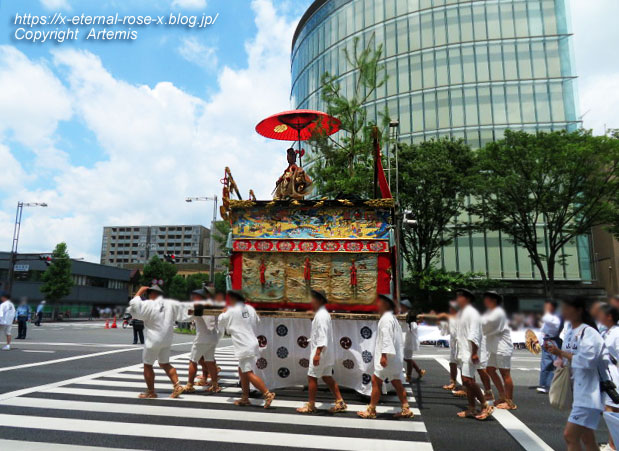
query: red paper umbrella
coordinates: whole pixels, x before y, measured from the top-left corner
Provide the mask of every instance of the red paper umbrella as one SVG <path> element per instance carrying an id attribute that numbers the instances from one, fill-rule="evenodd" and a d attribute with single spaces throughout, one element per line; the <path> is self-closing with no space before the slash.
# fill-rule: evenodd
<path id="1" fill-rule="evenodd" d="M 301 141 L 308 140 L 316 130 L 322 129 L 329 135 L 336 133 L 340 129 L 341 123 L 339 120 L 323 112 L 311 110 L 295 110 L 276 114 L 263 120 L 256 126 L 256 130 L 259 134 L 268 138 L 287 141 Z"/>
<path id="2" fill-rule="evenodd" d="M 287 141 L 299 141 L 299 156 L 302 157 L 301 142 L 310 139 L 313 133 L 320 130 L 330 136 L 340 130 L 341 121 L 323 112 L 311 110 L 295 110 L 276 114 L 261 121 L 256 127 L 256 131 L 261 135 L 271 139 Z"/>

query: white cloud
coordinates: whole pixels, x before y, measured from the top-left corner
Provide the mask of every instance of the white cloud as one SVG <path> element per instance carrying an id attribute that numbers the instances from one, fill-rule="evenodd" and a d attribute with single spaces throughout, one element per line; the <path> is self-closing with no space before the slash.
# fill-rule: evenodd
<path id="1" fill-rule="evenodd" d="M 206 223 L 211 220 L 207 205 L 187 204 L 183 201 L 186 195 L 220 195 L 224 166 L 230 166 L 244 196 L 252 187 L 260 198 L 268 198 L 276 179 L 285 166 L 285 144 L 266 140 L 255 133 L 254 127 L 263 117 L 289 108 L 289 46 L 294 25 L 279 15 L 269 0 L 254 0 L 251 5 L 256 14 L 257 35 L 246 44 L 248 67 L 238 70 L 225 67 L 218 72 L 218 90 L 207 100 L 190 95 L 169 82 L 160 82 L 153 86 L 131 84 L 117 78 L 104 67 L 99 57 L 87 51 L 59 48 L 53 52 L 53 60 L 68 87 L 65 93 L 71 104 L 60 108 L 53 105 L 41 109 L 43 117 L 38 119 L 46 128 L 40 139 L 52 140 L 57 121 L 68 118 L 72 106 L 74 114 L 94 135 L 107 158 L 88 168 L 67 165 L 55 173 L 53 189 L 32 192 L 18 185 L 4 203 L 4 213 L 0 213 L 0 242 L 10 242 L 12 204 L 18 199 L 46 201 L 50 208 L 29 212 L 23 226 L 22 251 L 47 251 L 60 241 L 67 241 L 72 255 L 98 261 L 102 226 L 117 224 Z M 44 73 L 49 74 L 43 63 L 29 60 L 17 50 L 11 49 L 25 66 L 34 66 Z M 14 132 L 28 127 L 25 114 L 20 120 L 11 122 L 8 127 Z M 26 78 L 18 84 L 24 92 L 36 88 L 36 79 Z M 7 84 L 0 84 L 0 96 L 6 95 Z M 0 102 L 0 119 L 3 113 L 4 102 Z M 52 86 L 63 87 L 56 78 Z"/>
<path id="2" fill-rule="evenodd" d="M 590 77 L 585 83 L 581 83 L 580 94 L 581 114 L 584 114 L 583 121 L 585 127 L 593 129 L 596 134 L 601 134 L 607 129 L 619 129 L 619 73 L 612 75 L 604 75 L 596 77 Z"/>
<path id="3" fill-rule="evenodd" d="M 69 0 L 40 0 L 40 2 L 44 8 L 51 10 L 67 10 L 71 9 L 71 7 L 68 1 Z"/>
<path id="4" fill-rule="evenodd" d="M 184 9 L 205 9 L 207 5 L 206 0 L 173 0 L 172 6 Z"/>
<path id="5" fill-rule="evenodd" d="M 205 45 L 199 42 L 197 38 L 192 37 L 182 39 L 180 46 L 176 49 L 184 59 L 205 69 L 210 70 L 215 70 L 218 64 L 217 49 L 214 47 Z"/>

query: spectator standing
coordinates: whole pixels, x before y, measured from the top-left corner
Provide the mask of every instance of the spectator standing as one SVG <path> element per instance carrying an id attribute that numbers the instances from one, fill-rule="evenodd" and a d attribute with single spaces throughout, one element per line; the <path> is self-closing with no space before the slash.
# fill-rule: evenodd
<path id="1" fill-rule="evenodd" d="M 564 431 L 564 437 L 568 451 L 586 449 L 587 451 L 598 450 L 595 434 L 604 409 L 604 400 L 600 386 L 600 378 L 599 367 L 609 356 L 604 340 L 597 330 L 595 322 L 587 309 L 585 299 L 578 298 L 563 301 L 562 312 L 566 321 L 569 321 L 571 327 L 566 331 L 562 348 L 557 347 L 551 340 L 545 346 L 547 351 L 558 358 L 560 364 L 564 366 L 569 365 L 573 391 L 573 400 L 572 409 Z"/>
<path id="2" fill-rule="evenodd" d="M 16 314 L 18 325 L 18 334 L 17 339 L 26 339 L 27 329 L 27 323 L 30 319 L 31 311 L 26 298 L 22 298 L 20 303 L 16 310 Z"/>
<path id="3" fill-rule="evenodd" d="M 555 367 L 554 364 L 554 357 L 546 350 L 546 345 L 551 344 L 560 349 L 562 345 L 562 341 L 560 337 L 562 326 L 562 319 L 556 314 L 557 306 L 557 302 L 553 300 L 547 300 L 544 305 L 544 315 L 542 318 L 542 325 L 541 332 L 543 335 L 544 346 L 542 348 L 542 355 L 541 360 L 539 385 L 537 389 L 538 393 L 548 393 L 554 374 Z"/>
<path id="4" fill-rule="evenodd" d="M 133 330 L 133 344 L 138 344 L 138 338 L 140 343 L 140 344 L 144 344 L 144 321 L 138 319 L 132 318 L 131 323 Z"/>
<path id="5" fill-rule="evenodd" d="M 15 316 L 15 309 L 14 304 L 10 301 L 9 296 L 7 292 L 1 292 L 0 295 L 1 304 L 0 305 L 0 330 L 6 337 L 6 345 L 1 349 L 7 351 L 11 349 L 11 330 L 12 326 Z"/>
<path id="6" fill-rule="evenodd" d="M 37 326 L 41 326 L 41 323 L 43 315 L 43 311 L 45 307 L 46 303 L 46 300 L 42 300 L 37 307 L 36 312 L 36 318 L 35 325 Z"/>

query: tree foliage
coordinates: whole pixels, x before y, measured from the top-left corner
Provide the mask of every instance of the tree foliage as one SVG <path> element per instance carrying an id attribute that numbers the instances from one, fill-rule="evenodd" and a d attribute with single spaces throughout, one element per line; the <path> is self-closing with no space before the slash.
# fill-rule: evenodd
<path id="1" fill-rule="evenodd" d="M 454 140 L 447 137 L 437 140 L 432 140 L 413 145 L 399 144 L 399 162 L 400 204 L 403 210 L 410 211 L 418 223 L 415 227 L 403 229 L 402 249 L 405 260 L 412 272 L 420 277 L 429 269 L 443 246 L 449 245 L 457 235 L 463 232 L 464 228 L 453 227 L 454 218 L 464 210 L 467 198 L 472 190 L 474 156 L 469 146 L 462 140 Z"/>
<path id="2" fill-rule="evenodd" d="M 369 100 L 373 99 L 378 89 L 384 86 L 387 78 L 383 65 L 379 63 L 382 56 L 382 44 L 374 48 L 374 36 L 362 50 L 358 38 L 354 38 L 352 50 L 344 49 L 344 56 L 353 73 L 352 92 L 345 92 L 337 76 L 327 72 L 323 74 L 321 81 L 321 96 L 326 108 L 326 112 L 341 121 L 341 130 L 336 141 L 319 129 L 310 141 L 313 151 L 311 158 L 312 163 L 309 173 L 313 179 L 318 192 L 322 195 L 333 198 L 342 195 L 347 196 L 351 195 L 368 198 L 372 196 L 373 164 L 373 150 L 372 129 L 376 124 L 368 119 L 366 105 Z M 383 122 L 388 123 L 388 115 L 385 111 Z"/>
<path id="3" fill-rule="evenodd" d="M 617 217 L 617 198 L 619 194 L 619 136 L 595 136 L 586 131 L 527 134 L 523 132 L 506 131 L 504 139 L 486 145 L 478 154 L 478 175 L 475 187 L 479 200 L 470 210 L 481 218 L 480 225 L 492 230 L 499 230 L 509 235 L 513 241 L 527 250 L 542 279 L 547 297 L 554 297 L 555 264 L 560 263 L 562 248 L 577 237 L 588 233 L 593 226 L 609 224 Z"/>
<path id="4" fill-rule="evenodd" d="M 62 242 L 57 244 L 52 254 L 52 260 L 50 265 L 42 276 L 43 284 L 40 289 L 41 293 L 51 302 L 55 302 L 60 300 L 69 294 L 74 284 L 72 276 L 72 263 L 69 256 L 66 243 Z"/>
<path id="5" fill-rule="evenodd" d="M 485 274 L 449 272 L 431 266 L 419 273 L 413 271 L 403 280 L 402 289 L 403 297 L 408 297 L 412 300 L 417 310 L 421 312 L 426 312 L 432 309 L 443 311 L 447 310 L 449 300 L 453 299 L 453 292 L 459 288 L 465 288 L 475 291 L 487 290 L 499 287 L 502 282 L 487 278 Z"/>
<path id="6" fill-rule="evenodd" d="M 162 280 L 163 284 L 162 288 L 168 295 L 170 292 L 170 286 L 173 279 L 177 273 L 177 269 L 174 264 L 162 260 L 157 256 L 153 256 L 149 262 L 144 267 L 141 280 L 143 285 L 151 285 L 153 280 Z"/>
<path id="7" fill-rule="evenodd" d="M 170 283 L 169 288 L 167 291 L 169 297 L 176 300 L 185 300 L 189 299 L 187 284 L 186 279 L 182 276 L 176 273 L 173 277 Z"/>
<path id="8" fill-rule="evenodd" d="M 204 284 L 208 284 L 210 280 L 210 277 L 208 273 L 198 273 L 187 276 L 186 281 L 186 289 L 188 296 L 192 291 L 197 290 L 202 288 Z"/>

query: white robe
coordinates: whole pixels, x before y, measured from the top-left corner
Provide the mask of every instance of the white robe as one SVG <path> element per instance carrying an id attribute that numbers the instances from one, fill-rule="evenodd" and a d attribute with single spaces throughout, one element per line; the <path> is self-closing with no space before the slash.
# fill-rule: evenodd
<path id="1" fill-rule="evenodd" d="M 230 307 L 218 317 L 218 326 L 220 335 L 226 332 L 231 336 L 236 358 L 241 359 L 255 357 L 259 356 L 259 348 L 256 334 L 259 318 L 254 308 L 241 302 L 237 302 L 234 306 Z"/>
<path id="2" fill-rule="evenodd" d="M 311 348 L 310 364 L 313 365 L 313 360 L 317 348 L 324 347 L 321 352 L 320 363 L 320 367 L 331 367 L 335 365 L 335 350 L 333 336 L 333 331 L 331 317 L 327 309 L 323 306 L 316 312 L 312 321 L 310 340 Z"/>
<path id="3" fill-rule="evenodd" d="M 603 338 L 596 330 L 585 324 L 582 324 L 576 328 L 570 327 L 565 336 L 562 349 L 573 354 L 571 362 L 571 377 L 573 385 L 573 407 L 584 407 L 604 411 L 603 397 L 600 388 L 600 379 L 598 371 L 598 366 L 603 358 L 606 351 Z M 563 363 L 567 364 L 566 358 Z"/>
<path id="4" fill-rule="evenodd" d="M 511 356 L 513 352 L 513 345 L 511 337 L 511 331 L 509 328 L 506 312 L 501 307 L 497 307 L 492 310 L 486 311 L 482 317 L 482 327 L 483 333 L 486 339 L 486 349 L 489 354 L 496 354 L 502 356 Z"/>
<path id="5" fill-rule="evenodd" d="M 545 337 L 554 338 L 558 336 L 560 332 L 559 330 L 561 322 L 561 319 L 558 315 L 550 313 L 545 313 L 541 319 L 542 323 L 541 332 Z"/>
<path id="6" fill-rule="evenodd" d="M 130 301 L 129 307 L 131 316 L 136 319 L 144 321 L 145 331 L 145 347 L 150 348 L 171 346 L 174 334 L 174 329 L 176 321 L 182 321 L 188 318 L 187 310 L 187 306 L 175 300 L 166 299 L 161 296 L 154 300 L 142 300 L 138 295 Z"/>
<path id="7" fill-rule="evenodd" d="M 465 308 L 458 312 L 456 329 L 457 351 L 457 357 L 460 362 L 468 362 L 471 360 L 472 350 L 471 342 L 478 346 L 478 357 L 482 358 L 481 351 L 482 335 L 481 319 L 479 313 L 473 306 L 469 304 Z"/>
<path id="8" fill-rule="evenodd" d="M 10 300 L 6 300 L 0 304 L 0 325 L 12 325 L 15 317 L 15 309 L 14 305 Z"/>
<path id="9" fill-rule="evenodd" d="M 403 355 L 403 341 L 402 330 L 398 321 L 393 312 L 389 311 L 382 315 L 378 323 L 378 331 L 375 345 L 374 362 L 375 371 L 382 371 L 383 369 L 380 363 L 382 354 L 387 354 L 388 368 L 394 371 L 398 368 L 401 373 L 404 364 Z"/>
<path id="10" fill-rule="evenodd" d="M 204 316 L 200 317 L 193 317 L 194 322 L 196 329 L 196 336 L 193 343 L 200 344 L 216 345 L 219 340 L 218 324 L 217 317 L 213 316 Z"/>
<path id="11" fill-rule="evenodd" d="M 611 362 L 608 367 L 612 380 L 619 390 L 619 326 L 616 325 L 606 330 L 602 333 L 608 352 L 611 358 Z M 604 394 L 605 400 L 605 404 L 619 409 L 619 405 L 612 402 L 608 395 Z M 613 360 L 616 363 L 612 363 Z"/>
<path id="12" fill-rule="evenodd" d="M 405 322 L 403 325 L 404 339 L 404 349 L 410 353 L 418 351 L 420 347 L 420 344 L 418 336 L 418 324 L 415 322 L 409 323 Z"/>

